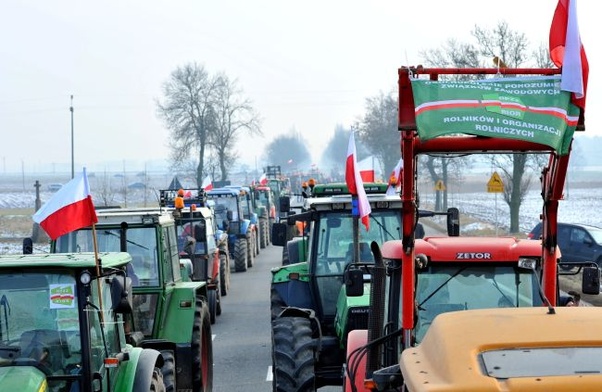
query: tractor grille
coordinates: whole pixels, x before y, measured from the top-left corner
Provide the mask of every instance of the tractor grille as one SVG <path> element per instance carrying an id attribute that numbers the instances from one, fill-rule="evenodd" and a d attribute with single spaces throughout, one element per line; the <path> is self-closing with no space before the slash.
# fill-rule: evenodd
<path id="1" fill-rule="evenodd" d="M 363 307 L 353 307 L 349 309 L 348 324 L 347 332 L 357 329 L 367 329 L 368 327 L 369 307 L 365 306 Z"/>

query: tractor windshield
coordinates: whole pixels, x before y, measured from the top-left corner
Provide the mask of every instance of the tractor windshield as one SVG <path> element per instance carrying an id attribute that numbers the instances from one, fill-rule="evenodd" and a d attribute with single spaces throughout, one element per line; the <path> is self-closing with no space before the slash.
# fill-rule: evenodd
<path id="1" fill-rule="evenodd" d="M 534 274 L 532 270 L 518 268 L 515 264 L 479 265 L 472 264 L 461 265 L 432 265 L 418 273 L 416 293 L 417 314 L 416 337 L 417 343 L 421 341 L 426 331 L 436 316 L 441 313 L 459 310 L 505 307 L 529 307 L 538 306 L 542 304 Z"/>
<path id="2" fill-rule="evenodd" d="M 154 227 L 148 227 L 135 227 L 127 229 L 127 235 L 126 239 L 127 247 L 126 251 L 132 256 L 132 261 L 131 266 L 135 272 L 134 286 L 159 286 L 158 260 L 157 241 Z M 75 231 L 60 237 L 56 240 L 55 247 L 55 252 L 93 252 L 93 231 L 88 228 Z M 101 252 L 117 252 L 121 251 L 121 229 L 117 228 L 103 228 L 96 231 L 98 248 Z"/>
<path id="3" fill-rule="evenodd" d="M 353 259 L 353 218 L 351 212 L 346 211 L 322 214 L 314 229 L 314 235 L 317 240 L 316 249 L 316 274 L 320 275 L 327 274 L 342 274 L 345 267 Z M 401 217 L 399 211 L 389 210 L 375 210 L 370 214 L 370 228 L 368 232 L 361 224 L 359 229 L 360 261 L 370 262 L 374 260 L 370 248 L 370 243 L 375 240 L 379 245 L 388 240 L 400 239 L 401 231 Z"/>
<path id="4" fill-rule="evenodd" d="M 311 271 L 314 275 L 317 288 L 320 293 L 319 297 L 322 303 L 322 308 L 325 315 L 334 315 L 336 311 L 336 304 L 338 295 L 343 282 L 343 276 L 345 268 L 353 259 L 353 218 L 350 211 L 331 211 L 320 216 L 313 228 L 311 251 L 316 255 L 310 255 L 310 260 L 316 260 L 310 264 Z M 370 230 L 368 231 L 360 224 L 359 232 L 360 262 L 373 262 L 374 259 L 370 249 L 370 243 L 375 240 L 379 245 L 388 240 L 400 239 L 401 230 L 401 215 L 399 210 L 373 210 L 370 216 Z"/>
<path id="5" fill-rule="evenodd" d="M 28 272 L 17 270 L 5 271 L 0 272 L 0 367 L 11 366 L 33 366 L 45 373 L 52 388 L 56 383 L 65 384 L 58 381 L 52 381 L 52 376 L 59 376 L 67 374 L 81 366 L 81 348 L 77 290 L 74 275 L 52 272 Z"/>

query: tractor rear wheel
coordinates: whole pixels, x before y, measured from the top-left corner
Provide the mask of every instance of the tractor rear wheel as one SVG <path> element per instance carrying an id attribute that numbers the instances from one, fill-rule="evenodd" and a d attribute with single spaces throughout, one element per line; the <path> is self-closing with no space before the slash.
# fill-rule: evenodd
<path id="1" fill-rule="evenodd" d="M 255 241 L 254 232 L 250 232 L 252 233 L 247 237 L 247 267 L 249 268 L 253 267 L 255 260 Z"/>
<path id="2" fill-rule="evenodd" d="M 210 322 L 211 324 L 215 324 L 216 320 L 217 310 L 217 299 L 216 290 L 214 289 L 208 289 L 207 292 L 208 300 L 207 298 L 209 311 L 210 318 Z"/>
<path id="3" fill-rule="evenodd" d="M 270 302 L 271 314 L 271 319 L 274 320 L 277 318 L 286 306 L 286 304 L 276 289 L 272 288 L 271 289 L 271 293 L 270 297 L 271 303 Z"/>
<path id="4" fill-rule="evenodd" d="M 260 244 L 260 248 L 263 249 L 267 247 L 268 243 L 268 228 L 269 224 L 267 219 L 261 218 L 259 221 Z"/>
<path id="5" fill-rule="evenodd" d="M 303 317 L 279 317 L 272 321 L 273 379 L 273 390 L 280 392 L 297 392 L 316 391 L 315 378 L 315 343 L 312 337 L 311 321 Z"/>
<path id="6" fill-rule="evenodd" d="M 220 253 L 219 260 L 220 258 L 220 293 L 222 297 L 227 295 L 230 287 L 230 272 L 229 258 L 227 254 Z"/>
<path id="7" fill-rule="evenodd" d="M 213 384 L 213 358 L 211 334 L 210 317 L 208 308 L 205 302 L 197 296 L 191 342 L 192 360 L 192 366 L 193 372 L 192 376 L 193 386 L 193 392 L 208 392 L 212 390 Z"/>
<path id="8" fill-rule="evenodd" d="M 235 243 L 234 252 L 235 264 L 235 268 L 236 272 L 246 272 L 247 268 L 248 261 L 247 260 L 248 257 L 247 242 L 245 238 L 238 238 Z"/>

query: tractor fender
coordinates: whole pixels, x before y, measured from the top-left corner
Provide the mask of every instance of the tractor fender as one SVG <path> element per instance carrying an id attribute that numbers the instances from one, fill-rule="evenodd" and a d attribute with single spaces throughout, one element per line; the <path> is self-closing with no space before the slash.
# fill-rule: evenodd
<path id="1" fill-rule="evenodd" d="M 370 390 L 364 387 L 364 379 L 366 375 L 366 367 L 367 355 L 362 355 L 362 352 L 358 349 L 367 344 L 368 338 L 368 331 L 357 329 L 349 332 L 347 336 L 347 341 L 345 361 L 344 380 L 344 392 L 349 392 L 353 391 L 364 392 L 362 391 L 370 392 Z M 351 388 L 354 384 L 355 389 Z"/>
<path id="2" fill-rule="evenodd" d="M 156 367 L 160 368 L 163 364 L 163 358 L 158 350 L 150 349 L 143 349 L 139 356 L 136 367 L 132 392 L 148 392 L 150 389 L 153 373 Z"/>
<path id="3" fill-rule="evenodd" d="M 241 221 L 241 235 L 242 233 L 245 237 L 247 234 L 247 232 L 251 223 L 251 221 L 247 219 L 243 219 L 245 220 Z"/>
<path id="4" fill-rule="evenodd" d="M 258 221 L 258 217 L 257 213 L 253 213 L 252 215 L 251 213 L 251 218 L 250 222 L 255 225 L 256 225 Z"/>
<path id="5" fill-rule="evenodd" d="M 200 301 L 206 302 L 208 297 L 207 292 L 208 286 L 205 282 L 199 281 L 194 282 L 181 282 L 174 288 L 168 298 L 168 300 L 165 304 L 167 310 L 157 339 L 162 339 L 179 344 L 189 344 L 190 340 L 190 332 L 193 327 L 196 303 Z"/>
<path id="6" fill-rule="evenodd" d="M 280 317 L 302 317 L 310 319 L 315 320 L 315 311 L 311 309 L 295 307 L 285 307 L 280 315 Z"/>

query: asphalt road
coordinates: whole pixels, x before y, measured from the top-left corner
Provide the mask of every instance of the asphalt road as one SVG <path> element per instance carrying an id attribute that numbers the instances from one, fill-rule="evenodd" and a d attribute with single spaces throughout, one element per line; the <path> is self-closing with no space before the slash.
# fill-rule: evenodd
<path id="1" fill-rule="evenodd" d="M 213 326 L 214 388 L 214 392 L 231 392 L 272 391 L 271 355 L 270 292 L 271 268 L 281 265 L 282 247 L 270 245 L 261 250 L 253 267 L 244 272 L 232 272 L 230 293 L 222 299 L 222 312 Z M 342 387 L 322 387 L 319 392 L 340 391 Z M 437 234 L 437 230 L 424 225 L 427 235 Z"/>
<path id="2" fill-rule="evenodd" d="M 222 298 L 222 312 L 212 327 L 214 337 L 213 346 L 214 368 L 214 392 L 228 392 L 271 391 L 271 360 L 270 289 L 271 268 L 281 264 L 282 247 L 270 245 L 260 251 L 253 267 L 244 272 L 232 273 L 230 290 L 227 296 Z"/>

